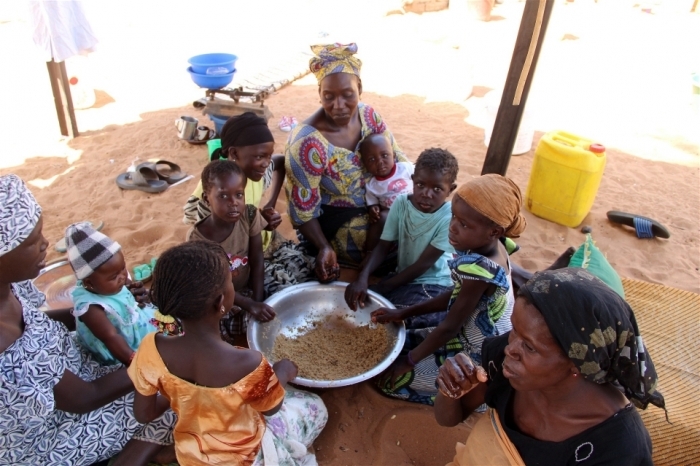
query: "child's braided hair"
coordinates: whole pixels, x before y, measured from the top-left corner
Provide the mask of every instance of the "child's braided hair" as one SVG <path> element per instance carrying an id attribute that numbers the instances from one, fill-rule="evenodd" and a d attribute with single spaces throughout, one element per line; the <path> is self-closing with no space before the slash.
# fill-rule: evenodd
<path id="1" fill-rule="evenodd" d="M 211 306 L 215 299 L 223 293 L 225 282 L 228 278 L 229 262 L 226 253 L 219 244 L 208 241 L 190 241 L 171 248 L 164 252 L 157 261 L 153 274 L 153 281 L 150 293 L 151 300 L 158 308 L 162 314 L 184 319 L 196 319 L 202 316 Z"/>
<path id="2" fill-rule="evenodd" d="M 240 176 L 245 184 L 247 179 L 242 169 L 234 162 L 227 159 L 222 159 L 213 161 L 207 164 L 203 170 L 201 175 L 202 189 L 204 193 L 208 193 L 212 186 L 215 179 L 224 175 L 236 174 Z"/>
<path id="3" fill-rule="evenodd" d="M 418 171 L 420 169 L 424 169 L 433 172 L 438 172 L 443 175 L 449 175 L 449 181 L 451 184 L 455 183 L 458 174 L 459 168 L 458 162 L 452 153 L 445 149 L 437 148 L 428 148 L 421 152 L 416 162 L 414 171 Z"/>

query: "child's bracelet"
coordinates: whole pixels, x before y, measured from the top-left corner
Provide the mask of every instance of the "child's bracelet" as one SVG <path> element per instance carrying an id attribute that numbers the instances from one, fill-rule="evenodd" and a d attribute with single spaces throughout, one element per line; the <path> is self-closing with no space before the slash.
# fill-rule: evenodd
<path id="1" fill-rule="evenodd" d="M 413 367 L 415 367 L 416 363 L 413 360 L 411 356 L 411 352 L 410 351 L 407 353 L 407 357 L 409 364 Z"/>

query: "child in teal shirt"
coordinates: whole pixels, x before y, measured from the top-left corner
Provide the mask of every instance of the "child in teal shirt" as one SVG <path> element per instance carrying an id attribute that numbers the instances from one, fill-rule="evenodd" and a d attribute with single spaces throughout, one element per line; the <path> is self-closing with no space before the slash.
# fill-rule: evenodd
<path id="1" fill-rule="evenodd" d="M 68 259 L 78 280 L 77 285 L 72 294 L 74 305 L 73 314 L 76 319 L 76 331 L 79 343 L 92 354 L 97 361 L 104 365 L 121 364 L 128 365 L 145 335 L 160 330 L 166 333 L 177 333 L 178 327 L 173 318 L 168 316 L 161 316 L 155 307 L 149 304 L 141 308 L 126 285 L 128 279 L 124 257 L 119 244 L 91 227 L 89 223 L 77 223 L 69 226 L 66 231 L 66 239 Z"/>
<path id="2" fill-rule="evenodd" d="M 448 150 L 432 148 L 422 152 L 417 160 L 412 178 L 413 182 L 413 194 L 399 196 L 391 206 L 378 246 L 374 249 L 355 281 L 348 286 L 345 293 L 346 302 L 353 309 L 363 306 L 366 299 L 369 275 L 379 266 L 390 251 L 393 242 L 398 240 L 398 271 L 370 289 L 388 298 L 397 308 L 407 307 L 432 298 L 451 289 L 453 285 L 448 264 L 454 251 L 448 240 L 448 232 L 451 215 L 451 204 L 445 200 L 456 187 L 455 183 L 458 172 L 458 162 Z M 447 312 L 443 311 L 406 319 L 407 328 L 422 328 L 437 325 Z"/>

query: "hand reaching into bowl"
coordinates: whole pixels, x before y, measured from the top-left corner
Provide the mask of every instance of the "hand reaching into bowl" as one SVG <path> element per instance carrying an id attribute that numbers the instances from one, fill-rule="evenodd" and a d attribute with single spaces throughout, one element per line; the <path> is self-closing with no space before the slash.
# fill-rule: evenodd
<path id="1" fill-rule="evenodd" d="M 393 322 L 400 322 L 404 319 L 402 309 L 393 309 L 382 307 L 371 312 L 370 316 L 373 323 L 378 323 L 385 324 Z"/>
<path id="2" fill-rule="evenodd" d="M 298 367 L 295 363 L 288 359 L 283 359 L 273 364 L 273 370 L 278 379 L 280 383 L 283 387 L 289 382 L 293 380 L 297 377 L 298 371 Z"/>
<path id="3" fill-rule="evenodd" d="M 252 302 L 248 307 L 248 311 L 255 320 L 262 322 L 267 322 L 275 318 L 275 314 L 274 309 L 270 306 L 264 303 L 256 302 Z"/>

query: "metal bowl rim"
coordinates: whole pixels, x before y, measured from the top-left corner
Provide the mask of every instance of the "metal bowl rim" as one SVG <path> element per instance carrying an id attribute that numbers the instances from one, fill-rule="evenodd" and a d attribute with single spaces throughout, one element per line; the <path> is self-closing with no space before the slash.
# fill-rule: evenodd
<path id="1" fill-rule="evenodd" d="M 324 388 L 341 387 L 356 384 L 374 377 L 382 372 L 391 365 L 399 355 L 403 348 L 406 336 L 405 324 L 402 322 L 398 323 L 387 324 L 399 327 L 394 347 L 388 355 L 376 366 L 370 370 L 362 374 L 347 378 L 338 380 L 317 380 L 298 377 L 290 382 L 302 386 L 317 388 Z M 291 286 L 273 295 L 264 302 L 273 307 L 287 294 L 291 291 L 297 292 L 306 288 L 328 287 L 332 287 L 345 289 L 350 283 L 340 281 L 336 281 L 326 284 L 322 284 L 316 281 Z M 259 327 L 259 322 L 250 319 L 247 330 L 247 338 L 251 349 L 262 352 L 256 345 L 253 337 L 255 334 L 254 329 Z M 383 296 L 368 289 L 367 293 L 375 300 L 384 307 L 395 309 L 395 306 Z"/>

